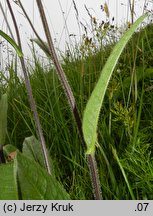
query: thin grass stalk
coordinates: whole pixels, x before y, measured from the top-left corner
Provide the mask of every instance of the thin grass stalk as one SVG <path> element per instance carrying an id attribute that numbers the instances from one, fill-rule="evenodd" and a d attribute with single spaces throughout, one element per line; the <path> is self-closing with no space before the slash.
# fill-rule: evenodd
<path id="1" fill-rule="evenodd" d="M 44 162 L 46 169 L 51 176 L 51 168 L 50 168 L 48 156 L 46 147 L 45 140 L 43 134 L 42 128 L 40 122 L 39 116 L 37 110 L 35 102 L 33 95 L 31 86 L 30 82 L 23 57 L 20 57 L 20 60 L 25 80 L 25 84 L 27 91 L 29 101 L 31 109 L 33 112 L 34 121 L 35 121 L 37 135 L 39 139 L 41 146 L 44 158 Z M 7 4 L 13 21 L 17 37 L 18 44 L 22 52 L 22 46 L 19 31 L 16 20 L 15 16 L 10 3 L 9 0 L 7 0 Z"/>
<path id="2" fill-rule="evenodd" d="M 131 187 L 126 174 L 124 170 L 124 168 L 121 163 L 119 158 L 118 157 L 116 150 L 116 148 L 115 150 L 112 146 L 112 152 L 114 156 L 114 157 L 116 160 L 119 167 L 121 171 L 127 186 L 132 199 L 133 200 L 135 200 L 135 197 L 133 192 L 132 187 Z"/>
<path id="3" fill-rule="evenodd" d="M 134 22 L 134 15 L 135 11 L 134 13 L 135 0 L 132 0 L 132 4 L 131 17 L 132 25 Z"/>
<path id="4" fill-rule="evenodd" d="M 2 5 L 0 1 L 0 8 L 2 12 L 5 22 L 9 31 L 12 38 L 13 40 L 14 38 L 14 37 L 10 26 L 8 20 L 6 16 L 6 13 L 5 13 Z"/>
<path id="5" fill-rule="evenodd" d="M 72 0 L 74 9 L 76 13 L 76 18 L 78 25 L 79 30 L 80 40 L 82 39 L 81 36 L 81 31 L 79 18 L 79 14 L 76 4 L 74 0 Z"/>
<path id="6" fill-rule="evenodd" d="M 39 40 L 45 48 L 46 44 L 44 44 L 44 42 L 39 35 L 36 30 L 30 19 L 23 6 L 20 0 L 18 0 L 18 4 L 22 10 L 31 27 L 34 33 Z M 48 54 L 49 56 L 49 53 Z"/>
<path id="7" fill-rule="evenodd" d="M 11 29 L 11 27 L 9 23 L 5 12 L 1 3 L 0 1 L 0 8 L 2 12 L 6 25 L 11 36 L 13 40 L 15 40 L 14 37 L 13 33 Z M 15 66 L 17 63 L 17 54 L 15 57 Z M 16 72 L 17 75 L 17 70 L 15 70 Z"/>
<path id="8" fill-rule="evenodd" d="M 43 26 L 47 40 L 49 48 L 51 58 L 55 66 L 57 73 L 58 76 L 62 84 L 63 88 L 68 100 L 71 110 L 77 124 L 78 129 L 80 134 L 84 150 L 85 149 L 86 151 L 87 147 L 84 141 L 82 129 L 82 124 L 80 116 L 77 108 L 75 99 L 72 91 L 70 86 L 68 82 L 65 74 L 59 62 L 53 43 L 47 20 L 46 17 L 43 5 L 41 0 L 36 0 L 39 11 L 41 18 Z M 102 199 L 102 195 L 99 181 L 99 177 L 98 173 L 96 160 L 94 155 L 87 155 L 87 161 L 91 176 L 91 180 L 93 188 L 93 192 L 96 200 Z"/>
<path id="9" fill-rule="evenodd" d="M 61 34 L 59 41 L 60 44 L 60 40 L 61 41 L 64 30 L 66 30 L 68 37 L 69 35 L 69 39 L 70 43 L 72 43 L 69 30 L 67 25 L 67 21 L 71 8 L 71 6 L 68 12 L 66 18 L 64 15 L 62 7 L 60 0 L 58 0 L 58 1 L 60 8 L 61 12 L 64 22 L 64 26 L 62 31 Z"/>
<path id="10" fill-rule="evenodd" d="M 138 113 L 138 115 L 136 115 L 135 120 L 135 125 L 134 129 L 133 142 L 132 152 L 136 151 L 135 150 L 136 143 L 138 135 L 139 128 L 140 124 L 141 116 L 143 106 L 143 102 L 144 90 L 145 92 L 144 87 L 144 71 L 145 67 L 144 62 L 144 54 L 143 57 L 143 74 L 142 87 L 140 99 L 140 103 Z M 144 45 L 142 40 L 142 53 L 144 53 Z M 137 116 L 137 120 L 136 122 L 136 118 Z"/>
<path id="11" fill-rule="evenodd" d="M 135 23 L 134 22 L 134 12 L 135 0 L 132 0 L 132 3 L 131 0 L 129 0 L 129 4 L 131 16 L 131 24 Z"/>

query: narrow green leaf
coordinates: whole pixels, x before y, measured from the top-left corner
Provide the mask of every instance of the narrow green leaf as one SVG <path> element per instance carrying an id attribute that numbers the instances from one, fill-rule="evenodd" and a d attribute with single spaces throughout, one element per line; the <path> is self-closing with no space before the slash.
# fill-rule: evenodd
<path id="1" fill-rule="evenodd" d="M 5 139 L 7 128 L 7 113 L 8 105 L 7 98 L 7 94 L 3 94 L 5 95 L 2 95 L 0 102 L 0 145 L 4 145 L 5 143 Z"/>
<path id="2" fill-rule="evenodd" d="M 16 175 L 14 171 L 15 171 L 14 168 L 13 163 L 8 163 L 6 164 L 1 164 L 0 167 L 0 200 L 17 200 L 18 198 L 18 192 L 17 188 Z"/>
<path id="3" fill-rule="evenodd" d="M 129 182 L 123 167 L 119 159 L 117 154 L 116 149 L 112 148 L 112 152 L 114 156 L 114 157 L 116 160 L 119 166 L 121 171 L 126 183 L 130 194 L 132 199 L 135 200 L 135 197 L 132 189 Z"/>
<path id="4" fill-rule="evenodd" d="M 87 145 L 87 154 L 94 154 L 95 149 L 95 145 L 97 137 L 97 128 L 99 116 L 104 97 L 108 84 L 114 69 L 121 54 L 124 48 L 134 32 L 138 26 L 147 16 L 148 15 L 144 15 L 139 18 L 123 36 L 120 40 L 115 46 L 105 65 L 103 69 L 100 77 L 91 95 L 90 99 L 89 99 L 84 112 L 83 121 L 83 133 L 85 141 Z"/>
<path id="5" fill-rule="evenodd" d="M 31 39 L 31 41 L 36 43 L 44 52 L 49 58 L 50 54 L 49 48 L 47 43 L 43 41 L 38 40 L 40 39 L 34 38 L 36 39 Z"/>
<path id="6" fill-rule="evenodd" d="M 69 195 L 65 190 L 61 184 L 54 178 L 54 176 L 49 175 L 45 169 L 44 169 L 37 163 L 33 160 L 30 160 L 30 159 L 19 152 L 17 152 L 16 163 L 18 180 L 22 199 L 27 200 L 68 200 L 70 199 Z"/>
<path id="7" fill-rule="evenodd" d="M 21 57 L 23 56 L 23 54 L 20 48 L 11 37 L 2 31 L 0 29 L 0 34 L 6 41 L 7 39 L 7 43 L 8 41 L 14 48 L 18 56 Z"/>
<path id="8" fill-rule="evenodd" d="M 30 158 L 35 160 L 38 163 L 44 168 L 46 168 L 45 164 L 44 163 L 44 159 L 40 143 L 34 136 L 29 137 L 25 138 L 24 143 L 23 141 L 23 146 L 22 151 L 24 155 Z M 49 154 L 47 150 L 50 166 L 51 170 L 53 170 L 53 166 L 51 161 L 51 157 L 50 159 Z"/>

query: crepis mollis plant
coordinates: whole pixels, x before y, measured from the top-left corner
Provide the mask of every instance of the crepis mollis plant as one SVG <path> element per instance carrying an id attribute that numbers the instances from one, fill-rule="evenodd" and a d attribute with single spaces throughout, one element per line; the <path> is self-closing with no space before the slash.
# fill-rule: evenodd
<path id="1" fill-rule="evenodd" d="M 83 123 L 82 127 L 84 139 L 86 144 L 86 155 L 88 160 L 89 166 L 90 168 L 90 163 L 94 165 L 93 161 L 95 160 L 95 150 L 97 139 L 97 133 L 98 121 L 100 112 L 105 94 L 107 88 L 114 69 L 123 50 L 127 43 L 130 39 L 132 35 L 140 23 L 145 19 L 147 15 L 144 15 L 139 18 L 123 36 L 118 43 L 117 43 L 108 59 L 103 69 L 100 77 L 93 91 L 85 109 L 83 119 Z M 18 167 L 18 172 L 22 174 L 21 176 L 22 178 L 21 185 L 24 179 L 24 175 L 25 174 L 20 171 L 26 169 L 28 170 L 27 164 L 29 163 L 29 167 L 30 165 L 32 163 L 18 153 L 17 160 L 21 162 L 20 163 L 16 163 L 16 167 Z M 93 189 L 98 195 L 101 192 L 95 191 L 100 189 L 97 184 L 96 180 L 100 178 L 97 177 L 98 174 L 97 169 L 98 168 L 93 166 L 91 170 Z M 22 55 L 22 53 L 18 46 L 7 36 L 4 32 L 0 31 L 0 35 L 6 39 L 15 49 L 20 58 Z M 45 177 L 49 179 L 49 184 L 48 184 L 46 189 L 48 190 L 50 184 L 51 186 L 53 182 L 50 179 L 54 177 Z M 43 172 L 40 168 L 40 176 L 45 176 L 48 174 L 44 174 L 44 170 Z M 68 199 L 70 197 L 64 192 L 64 197 Z M 24 193 L 26 194 L 25 196 L 27 200 L 28 198 L 27 193 L 25 189 Z M 32 168 L 32 169 L 36 170 L 35 164 Z M 37 198 L 37 194 L 36 193 L 35 198 L 36 199 Z M 42 198 L 44 199 L 47 197 L 43 196 Z M 59 190 L 63 191 L 63 189 Z M 33 188 L 30 189 L 33 190 Z M 101 197 L 100 195 L 98 196 Z"/>

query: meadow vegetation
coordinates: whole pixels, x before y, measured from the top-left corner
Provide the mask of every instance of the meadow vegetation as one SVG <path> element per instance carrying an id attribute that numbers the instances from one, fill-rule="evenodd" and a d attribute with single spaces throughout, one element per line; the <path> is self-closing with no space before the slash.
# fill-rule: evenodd
<path id="1" fill-rule="evenodd" d="M 98 122 L 96 150 L 95 154 L 103 198 L 116 200 L 125 199 L 153 199 L 153 122 L 152 118 L 153 108 L 153 35 L 153 26 L 151 22 L 136 32 L 135 32 L 122 53 L 117 63 L 110 81 L 105 95 Z M 72 114 L 61 84 L 56 74 L 55 69 L 50 60 L 48 60 L 50 66 L 46 65 L 40 60 L 35 51 L 35 44 L 33 41 L 32 45 L 33 63 L 26 65 L 35 100 L 49 155 L 51 156 L 51 165 L 53 168 L 53 175 L 66 190 L 61 195 L 60 199 L 94 199 L 93 194 L 88 166 L 86 159 L 84 150 L 81 145 L 76 123 Z M 91 18 L 91 26 L 93 29 L 93 35 L 89 35 L 84 25 L 85 32 L 80 43 L 75 45 L 73 49 L 68 49 L 65 55 L 61 55 L 62 61 L 62 66 L 74 94 L 79 112 L 82 120 L 87 102 L 100 76 L 102 70 L 111 52 L 119 38 L 119 29 L 113 25 L 113 19 L 105 22 L 98 23 L 95 17 L 90 14 Z M 40 165 L 42 159 L 39 158 L 39 152 L 33 153 L 31 145 L 27 142 L 40 143 L 33 137 L 37 137 L 36 129 L 31 110 L 29 106 L 24 79 L 18 77 L 17 62 L 13 59 L 8 68 L 9 74 L 9 78 L 4 75 L 4 71 L 0 71 L 0 95 L 1 99 L 7 92 L 7 101 L 8 107 L 0 110 L 2 116 L 7 115 L 7 130 L 3 150 L 5 154 L 5 161 L 11 168 L 14 158 L 11 153 L 15 153 L 17 149 L 38 160 Z M 19 172 L 27 162 L 25 173 L 30 165 L 29 160 L 23 159 L 21 165 L 18 165 Z M 22 196 L 12 196 L 12 199 L 28 197 L 25 190 Z M 6 147 L 9 144 L 15 148 L 8 153 Z M 1 192 L 2 188 L 0 187 L 0 199 L 7 198 L 11 195 L 5 197 L 1 194 L 8 191 Z M 21 189 L 24 179 L 24 174 L 20 179 Z M 0 172 L 4 173 L 4 165 L 1 166 Z M 45 176 L 42 168 L 40 175 Z M 37 199 L 37 195 L 28 198 Z M 21 159 L 20 152 L 17 160 Z M 105 9 L 106 16 L 110 17 Z M 46 194 L 43 199 L 48 199 Z M 58 184 L 54 184 L 58 189 Z M 7 114 L 3 112 L 7 110 Z M 36 170 L 32 168 L 33 172 Z"/>

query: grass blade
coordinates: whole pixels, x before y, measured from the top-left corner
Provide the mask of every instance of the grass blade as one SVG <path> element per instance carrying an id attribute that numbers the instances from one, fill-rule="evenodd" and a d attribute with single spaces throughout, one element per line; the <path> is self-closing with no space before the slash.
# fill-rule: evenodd
<path id="1" fill-rule="evenodd" d="M 43 41 L 43 44 L 42 41 L 38 40 L 40 39 L 34 38 L 36 39 L 31 39 L 31 42 L 35 42 L 44 52 L 47 56 L 48 58 L 50 55 L 49 48 L 47 43 Z"/>
<path id="2" fill-rule="evenodd" d="M 5 140 L 7 128 L 7 115 L 8 105 L 7 98 L 7 94 L 3 94 L 0 101 L 0 145 L 4 145 L 5 144 Z"/>
<path id="3" fill-rule="evenodd" d="M 118 43 L 117 43 L 108 59 L 103 69 L 100 77 L 93 91 L 85 109 L 83 119 L 83 133 L 85 141 L 87 145 L 87 154 L 94 154 L 95 149 L 95 145 L 97 137 L 97 128 L 100 111 L 103 101 L 106 90 L 110 79 L 114 69 L 121 54 L 124 48 L 134 32 L 138 26 L 147 16 L 148 15 L 144 15 L 139 18 L 123 36 Z"/>
<path id="4" fill-rule="evenodd" d="M 23 56 L 23 54 L 20 48 L 19 47 L 11 37 L 2 31 L 0 29 L 0 36 L 2 36 L 6 41 L 7 39 L 7 43 L 8 41 L 14 48 L 18 56 L 21 57 Z"/>
<path id="5" fill-rule="evenodd" d="M 129 182 L 123 167 L 118 157 L 118 156 L 116 151 L 113 147 L 112 150 L 114 157 L 116 160 L 118 164 L 124 178 L 128 188 L 129 192 L 131 196 L 132 200 L 135 200 L 135 197 L 132 189 Z"/>

